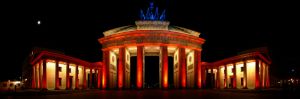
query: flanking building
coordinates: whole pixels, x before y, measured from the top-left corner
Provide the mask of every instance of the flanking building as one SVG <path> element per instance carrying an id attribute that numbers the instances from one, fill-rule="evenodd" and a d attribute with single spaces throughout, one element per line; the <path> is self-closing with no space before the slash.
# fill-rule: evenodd
<path id="1" fill-rule="evenodd" d="M 100 75 L 102 67 L 102 62 L 98 62 L 92 63 L 76 58 L 69 56 L 66 55 L 60 52 L 46 49 L 39 48 L 35 48 L 32 52 L 31 55 L 30 64 L 32 65 L 31 72 L 31 77 L 30 78 L 32 82 L 31 83 L 32 88 L 39 89 L 45 89 L 52 90 L 57 89 L 55 90 L 62 89 L 76 89 L 95 88 L 100 87 L 100 81 L 101 77 Z"/>

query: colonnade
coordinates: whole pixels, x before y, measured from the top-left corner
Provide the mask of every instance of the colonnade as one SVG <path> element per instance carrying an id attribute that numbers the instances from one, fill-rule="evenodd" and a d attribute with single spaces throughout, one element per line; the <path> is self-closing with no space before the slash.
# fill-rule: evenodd
<path id="1" fill-rule="evenodd" d="M 43 89 L 53 90 L 53 89 L 57 90 L 62 89 L 82 89 L 95 87 L 100 88 L 100 83 L 101 75 L 100 77 L 101 70 L 100 66 L 98 67 L 87 66 L 73 63 L 71 62 L 66 62 L 62 60 L 48 59 L 42 59 L 36 63 L 32 68 L 33 68 L 32 77 L 32 88 Z M 95 83 L 97 84 L 95 86 L 94 82 Z M 93 76 L 94 73 L 94 78 Z"/>
<path id="2" fill-rule="evenodd" d="M 193 49 L 186 51 L 187 48 L 183 47 L 176 47 L 175 53 L 168 52 L 168 47 L 170 46 L 164 45 L 159 46 L 160 68 L 160 72 L 159 83 L 161 88 L 165 89 L 169 88 L 169 83 L 168 78 L 169 80 L 168 70 L 169 72 L 168 63 L 168 56 L 174 56 L 174 70 L 174 82 L 175 88 L 184 88 L 191 87 L 201 88 L 202 84 L 201 64 L 201 50 Z M 117 88 L 121 89 L 126 88 L 130 88 L 130 79 L 125 75 L 128 75 L 126 71 L 129 67 L 129 71 L 130 69 L 130 61 L 128 65 L 127 59 L 131 56 L 136 55 L 137 59 L 136 80 L 136 85 L 137 89 L 142 89 L 144 86 L 145 77 L 144 75 L 145 69 L 144 65 L 145 53 L 145 45 L 138 45 L 133 47 L 137 49 L 135 49 L 135 53 L 129 53 L 128 46 L 122 46 L 118 48 L 111 49 L 107 49 L 103 50 L 103 60 L 102 85 L 102 89 L 113 88 Z M 112 51 L 116 49 L 118 51 Z M 188 59 L 187 56 L 191 56 Z M 190 70 L 192 72 L 187 72 Z M 130 70 L 128 74 L 130 75 Z M 190 76 L 189 78 L 188 73 Z"/>
<path id="3" fill-rule="evenodd" d="M 269 65 L 265 62 L 259 59 L 245 59 L 243 60 L 230 62 L 230 63 L 215 65 L 217 66 L 211 66 L 205 67 L 205 78 L 209 74 L 214 81 L 209 82 L 213 82 L 213 86 L 217 88 L 226 89 L 226 88 L 241 89 L 254 89 L 265 88 L 269 88 L 270 84 L 269 77 Z M 210 80 L 212 79 L 207 79 Z"/>

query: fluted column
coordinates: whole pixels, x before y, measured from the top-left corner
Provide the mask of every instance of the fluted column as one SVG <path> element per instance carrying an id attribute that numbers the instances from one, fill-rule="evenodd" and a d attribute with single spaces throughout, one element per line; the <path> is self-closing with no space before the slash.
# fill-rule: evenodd
<path id="1" fill-rule="evenodd" d="M 106 89 L 109 82 L 108 80 L 109 78 L 108 74 L 109 72 L 109 50 L 104 50 L 103 53 L 103 63 L 102 78 L 102 89 Z"/>
<path id="2" fill-rule="evenodd" d="M 194 69 L 195 67 L 194 71 L 195 69 L 194 76 L 195 87 L 200 88 L 202 87 L 201 80 L 202 79 L 201 76 L 201 51 L 195 50 L 194 51 Z"/>
<path id="3" fill-rule="evenodd" d="M 260 87 L 260 82 L 259 69 L 260 71 L 259 66 L 259 61 L 257 58 L 255 61 L 255 89 L 261 88 Z"/>
<path id="4" fill-rule="evenodd" d="M 42 62 L 44 61 L 40 61 L 38 67 L 38 75 L 37 73 L 38 77 L 35 79 L 39 79 L 37 81 L 37 88 L 40 88 L 41 90 L 42 86 L 42 77 L 43 79 L 42 74 Z"/>
<path id="5" fill-rule="evenodd" d="M 67 62 L 66 71 L 66 89 L 70 89 L 70 84 L 69 75 L 70 71 L 69 66 L 69 62 Z"/>
<path id="6" fill-rule="evenodd" d="M 227 72 L 227 65 L 226 63 L 224 72 L 225 74 L 225 79 L 224 84 L 225 82 L 224 86 L 225 84 L 224 88 L 228 88 L 228 79 L 227 75 L 228 77 Z"/>
<path id="7" fill-rule="evenodd" d="M 140 89 L 143 87 L 143 46 L 137 46 L 137 88 Z"/>
<path id="8" fill-rule="evenodd" d="M 216 82 L 217 84 L 216 86 L 219 90 L 220 86 L 220 69 L 221 68 L 217 67 L 217 75 Z"/>
<path id="9" fill-rule="evenodd" d="M 55 60 L 55 90 L 59 90 L 59 61 L 57 60 Z"/>
<path id="10" fill-rule="evenodd" d="M 270 81 L 269 74 L 270 76 L 269 71 L 269 65 L 266 64 L 266 88 L 269 88 L 270 86 Z"/>
<path id="11" fill-rule="evenodd" d="M 93 69 L 91 67 L 90 69 L 89 82 L 89 88 L 92 88 L 92 83 L 93 85 L 92 79 Z"/>
<path id="12" fill-rule="evenodd" d="M 99 66 L 97 76 L 97 87 L 98 89 L 101 88 L 101 72 L 102 74 L 101 69 Z"/>
<path id="13" fill-rule="evenodd" d="M 245 89 L 249 88 L 247 86 L 247 61 L 245 59 L 243 62 L 244 66 L 243 64 L 244 68 L 243 72 L 244 70 L 244 89 Z"/>
<path id="14" fill-rule="evenodd" d="M 79 85 L 78 74 L 78 64 L 76 64 L 75 77 L 75 89 L 78 90 L 79 89 Z"/>
<path id="15" fill-rule="evenodd" d="M 118 77 L 118 88 L 121 89 L 123 88 L 124 84 L 124 80 L 125 76 L 124 78 L 125 70 L 124 72 L 125 68 L 124 70 L 125 62 L 125 47 L 121 47 L 120 49 L 119 47 L 119 53 L 118 68 L 117 66 L 118 72 L 117 71 Z"/>
<path id="16" fill-rule="evenodd" d="M 237 84 L 236 81 L 237 83 L 236 79 L 237 81 L 236 68 L 236 63 L 233 63 L 233 83 L 232 81 L 233 85 L 233 88 L 236 88 Z"/>
<path id="17" fill-rule="evenodd" d="M 32 68 L 32 88 L 37 88 L 36 85 L 36 65 L 33 65 Z"/>
<path id="18" fill-rule="evenodd" d="M 87 88 L 86 87 L 86 66 L 83 66 L 83 89 Z"/>
<path id="19" fill-rule="evenodd" d="M 43 69 L 42 82 L 42 89 L 47 90 L 47 84 L 46 86 L 47 82 L 47 77 L 46 64 L 47 66 L 46 62 L 47 64 L 46 59 L 43 59 L 43 67 L 42 71 Z"/>
<path id="20" fill-rule="evenodd" d="M 164 89 L 167 89 L 168 87 L 168 51 L 167 46 L 161 46 L 162 58 L 162 62 L 161 60 L 162 64 L 162 78 L 161 76 L 162 80 L 161 78 L 162 83 L 161 81 L 162 84 L 161 84 Z"/>
<path id="21" fill-rule="evenodd" d="M 187 76 L 186 78 L 187 73 L 186 68 L 186 57 L 185 48 L 179 48 L 179 65 L 180 63 L 179 72 L 180 72 L 179 76 L 180 80 L 179 78 L 180 82 L 180 87 L 182 88 L 186 88 L 186 84 Z"/>

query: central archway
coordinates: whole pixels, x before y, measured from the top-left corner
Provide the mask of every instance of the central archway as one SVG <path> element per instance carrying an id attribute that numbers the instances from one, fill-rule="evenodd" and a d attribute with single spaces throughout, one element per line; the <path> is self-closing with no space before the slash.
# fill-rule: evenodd
<path id="1" fill-rule="evenodd" d="M 114 29 L 104 32 L 105 37 L 98 40 L 102 44 L 103 58 L 102 84 L 102 88 L 130 88 L 130 84 L 135 83 L 137 89 L 146 88 L 145 83 L 145 74 L 147 67 L 145 67 L 145 56 L 159 56 L 159 79 L 158 83 L 160 88 L 168 88 L 172 85 L 176 88 L 193 88 L 195 87 L 200 88 L 202 83 L 201 82 L 202 78 L 201 69 L 201 46 L 204 42 L 205 39 L 199 38 L 200 33 L 185 28 L 174 26 L 169 26 L 169 21 L 136 21 L 136 26 L 126 26 Z M 136 69 L 132 70 L 131 67 L 130 57 L 136 57 L 136 65 Z M 137 72 L 134 78 L 130 75 L 132 71 Z M 170 57 L 174 59 L 172 63 L 168 61 Z M 135 79 L 135 82 L 130 82 L 130 79 Z M 170 78 L 169 74 L 174 74 Z M 171 84 L 170 80 L 171 79 L 174 81 Z M 169 68 L 171 66 L 174 68 Z"/>

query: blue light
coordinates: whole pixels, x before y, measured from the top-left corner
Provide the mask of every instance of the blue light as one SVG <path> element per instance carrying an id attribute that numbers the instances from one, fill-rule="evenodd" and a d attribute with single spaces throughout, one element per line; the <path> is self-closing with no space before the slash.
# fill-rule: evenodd
<path id="1" fill-rule="evenodd" d="M 154 3 L 152 2 L 150 2 L 150 7 L 148 7 L 148 8 L 145 14 L 141 8 L 140 13 L 140 19 L 143 20 L 158 20 L 162 21 L 165 20 L 166 16 L 165 18 L 165 12 L 167 11 L 163 10 L 161 14 L 159 16 L 158 8 L 159 7 L 154 7 Z M 154 8 L 155 8 L 155 12 L 153 12 Z"/>

